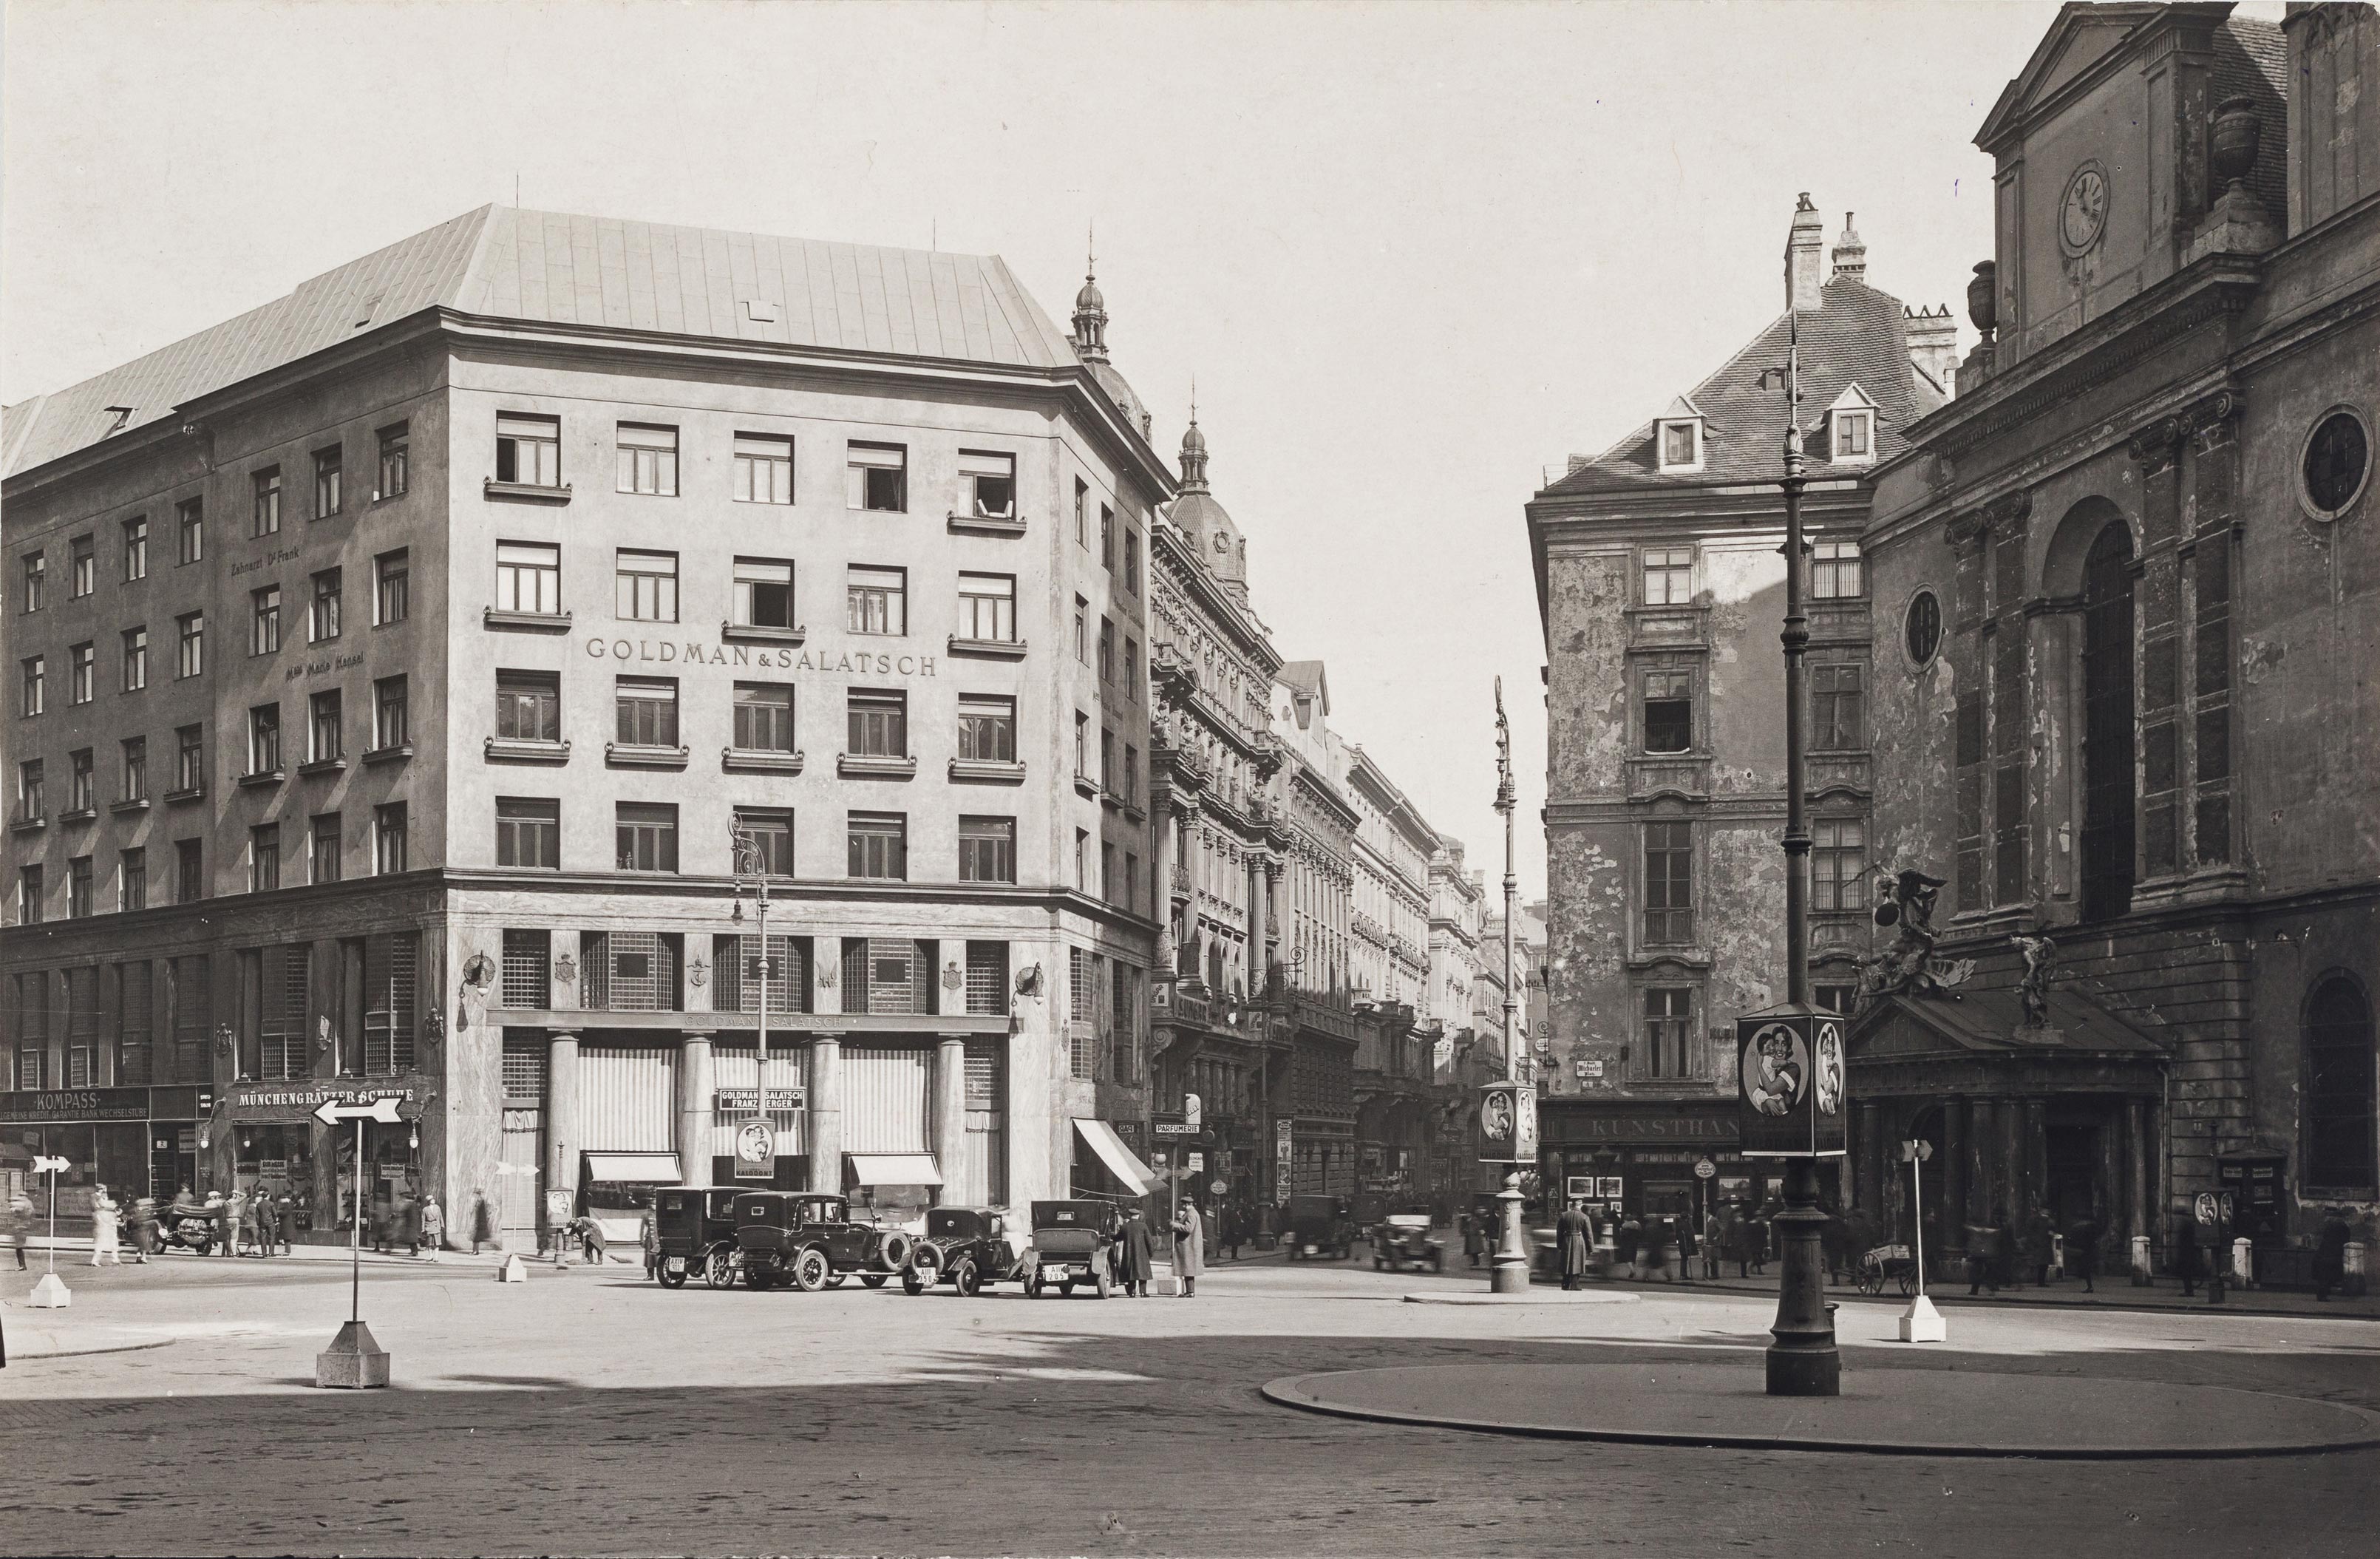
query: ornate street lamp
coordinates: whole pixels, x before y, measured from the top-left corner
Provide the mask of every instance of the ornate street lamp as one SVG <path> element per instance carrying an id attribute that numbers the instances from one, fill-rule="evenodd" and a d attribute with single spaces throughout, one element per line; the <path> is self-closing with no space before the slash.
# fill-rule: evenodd
<path id="1" fill-rule="evenodd" d="M 1519 1031 L 1513 956 L 1517 882 L 1514 867 L 1515 786 L 1510 758 L 1510 737 L 1499 676 L 1495 684 L 1499 782 L 1494 808 L 1503 818 L 1505 831 L 1503 1002 L 1505 1081 L 1484 1088 L 1481 1097 L 1482 1158 L 1509 1164 L 1503 1188 L 1500 1193 L 1501 1237 L 1490 1261 L 1490 1288 L 1494 1294 L 1525 1294 L 1530 1284 L 1530 1261 L 1523 1221 L 1522 1174 L 1536 1167 L 1536 1090 L 1522 1081 L 1526 1035 Z"/>
<path id="2" fill-rule="evenodd" d="M 745 921 L 744 895 L 747 875 L 755 884 L 756 925 L 759 948 L 758 973 L 755 1119 L 773 1135 L 767 1089 L 767 1067 L 770 1051 L 768 1024 L 770 975 L 771 957 L 766 924 L 770 907 L 768 856 L 756 836 L 740 821 L 731 822 L 731 858 L 735 880 L 735 900 L 731 922 L 740 927 Z M 774 1179 L 773 1151 L 770 1155 L 771 1179 Z"/>

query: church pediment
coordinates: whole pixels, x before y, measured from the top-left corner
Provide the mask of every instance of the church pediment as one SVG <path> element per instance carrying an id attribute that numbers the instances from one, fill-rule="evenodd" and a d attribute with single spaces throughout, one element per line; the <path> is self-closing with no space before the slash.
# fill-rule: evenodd
<path id="1" fill-rule="evenodd" d="M 2012 990 L 1962 991 L 1958 998 L 1891 994 L 1875 1000 L 1854 1019 L 1846 1046 L 1852 1062 L 1934 1056 L 1981 1055 L 2023 1056 L 2054 1062 L 2060 1057 L 2161 1059 L 2169 1054 L 2169 1044 L 2157 1033 L 2140 1027 L 2073 989 L 2052 985 L 2042 1022 L 2030 1021 L 2019 993 Z"/>
<path id="2" fill-rule="evenodd" d="M 1987 150 L 2006 133 L 2028 121 L 2035 105 L 2048 100 L 2118 51 L 2142 24 L 2155 18 L 2167 8 L 2159 4 L 2096 6 L 2068 5 L 2039 43 L 2030 59 L 2001 97 L 1975 139 L 1978 145 Z"/>

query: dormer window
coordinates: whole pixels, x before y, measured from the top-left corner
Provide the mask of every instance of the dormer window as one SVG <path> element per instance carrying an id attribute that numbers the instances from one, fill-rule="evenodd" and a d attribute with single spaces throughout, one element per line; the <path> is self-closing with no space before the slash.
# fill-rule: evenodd
<path id="1" fill-rule="evenodd" d="M 1675 399 L 1656 424 L 1656 448 L 1658 469 L 1663 473 L 1697 472 L 1704 468 L 1705 417 L 1689 398 L 1682 396 Z"/>
<path id="2" fill-rule="evenodd" d="M 1828 409 L 1828 457 L 1830 463 L 1858 465 L 1872 463 L 1876 457 L 1876 406 L 1855 384 L 1847 386 Z"/>

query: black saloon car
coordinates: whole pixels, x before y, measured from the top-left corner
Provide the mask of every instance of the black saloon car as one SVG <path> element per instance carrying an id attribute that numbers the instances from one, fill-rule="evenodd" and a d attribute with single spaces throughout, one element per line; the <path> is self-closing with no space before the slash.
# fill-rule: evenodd
<path id="1" fill-rule="evenodd" d="M 868 1287 L 878 1287 L 910 1265 L 911 1240 L 904 1231 L 851 1222 L 846 1198 L 832 1194 L 747 1190 L 735 1195 L 735 1233 L 746 1281 L 750 1287 L 764 1288 L 788 1283 L 809 1293 L 837 1285 L 855 1273 Z"/>
<path id="2" fill-rule="evenodd" d="M 961 1296 L 973 1297 L 988 1283 L 1027 1280 L 1026 1251 L 1011 1243 L 1005 1212 L 990 1208 L 939 1207 L 928 1210 L 926 1234 L 914 1244 L 908 1267 L 902 1274 L 903 1289 L 913 1297 L 938 1284 L 948 1284 Z"/>

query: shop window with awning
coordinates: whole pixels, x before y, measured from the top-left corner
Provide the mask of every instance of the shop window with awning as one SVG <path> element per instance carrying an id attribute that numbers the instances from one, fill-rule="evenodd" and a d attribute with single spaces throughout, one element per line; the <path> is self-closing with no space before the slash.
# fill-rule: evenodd
<path id="1" fill-rule="evenodd" d="M 587 1151 L 583 1154 L 584 1212 L 601 1230 L 608 1261 L 641 1261 L 640 1230 L 643 1220 L 651 1212 L 653 1188 L 682 1184 L 681 1169 L 676 1154 L 662 1152 Z"/>
<path id="2" fill-rule="evenodd" d="M 1108 1123 L 1097 1119 L 1075 1117 L 1073 1123 L 1079 1137 L 1092 1151 L 1101 1164 L 1134 1197 L 1148 1195 L 1157 1179 L 1156 1174 L 1132 1152 Z"/>
<path id="3" fill-rule="evenodd" d="M 931 1152 L 846 1152 L 844 1185 L 858 1219 L 872 1215 L 878 1222 L 922 1231 L 925 1211 L 939 1203 L 944 1175 Z"/>

